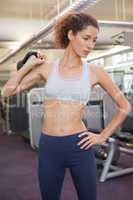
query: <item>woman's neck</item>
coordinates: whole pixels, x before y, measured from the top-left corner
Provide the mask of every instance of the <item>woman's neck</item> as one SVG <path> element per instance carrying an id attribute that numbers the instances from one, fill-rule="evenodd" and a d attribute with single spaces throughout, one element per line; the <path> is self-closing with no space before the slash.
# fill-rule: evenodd
<path id="1" fill-rule="evenodd" d="M 68 46 L 65 51 L 63 57 L 61 59 L 60 65 L 64 67 L 71 68 L 77 67 L 82 65 L 82 62 L 81 57 L 78 56 L 73 50 L 70 46 Z"/>

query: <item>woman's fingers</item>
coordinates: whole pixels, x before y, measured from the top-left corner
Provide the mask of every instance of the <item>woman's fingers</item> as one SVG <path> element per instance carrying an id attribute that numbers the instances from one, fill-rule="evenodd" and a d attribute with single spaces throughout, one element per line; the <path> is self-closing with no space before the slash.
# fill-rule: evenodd
<path id="1" fill-rule="evenodd" d="M 90 133 L 86 131 L 78 135 L 78 137 L 81 137 L 89 134 Z"/>
<path id="2" fill-rule="evenodd" d="M 89 140 L 83 144 L 80 148 L 82 149 L 89 145 L 90 143 L 91 145 L 91 141 Z"/>
<path id="3" fill-rule="evenodd" d="M 101 144 L 101 136 L 93 133 L 91 132 L 85 132 L 81 134 L 80 133 L 79 137 L 85 136 L 87 136 L 83 138 L 80 140 L 81 141 L 76 144 L 81 146 L 80 147 L 82 150 L 83 148 L 87 149 L 96 144 Z"/>
<path id="4" fill-rule="evenodd" d="M 90 148 L 95 144 L 91 143 L 85 148 L 86 150 Z"/>
<path id="5" fill-rule="evenodd" d="M 37 54 L 37 59 L 36 57 L 37 61 L 37 64 L 41 64 L 45 63 L 47 57 L 46 56 L 46 55 L 39 52 Z"/>
<path id="6" fill-rule="evenodd" d="M 76 144 L 80 145 L 83 144 L 85 141 L 89 139 L 89 136 L 86 134 L 85 136 L 87 137 L 84 137 L 84 138 L 80 140 L 81 141 Z"/>
<path id="7" fill-rule="evenodd" d="M 41 60 L 46 59 L 46 55 L 39 52 L 37 53 L 37 57 L 41 59 Z"/>
<path id="8" fill-rule="evenodd" d="M 34 66 L 42 64 L 46 61 L 45 60 L 43 57 L 36 57 L 33 55 L 28 59 L 27 63 L 33 65 Z"/>
<path id="9" fill-rule="evenodd" d="M 45 60 L 44 58 L 37 58 L 36 62 L 38 63 L 36 64 L 42 64 L 46 61 Z"/>

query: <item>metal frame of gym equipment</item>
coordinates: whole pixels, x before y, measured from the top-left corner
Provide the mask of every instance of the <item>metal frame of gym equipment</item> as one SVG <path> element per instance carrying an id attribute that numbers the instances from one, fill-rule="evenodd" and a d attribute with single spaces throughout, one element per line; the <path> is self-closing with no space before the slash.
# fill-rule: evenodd
<path id="1" fill-rule="evenodd" d="M 106 180 L 110 178 L 118 177 L 123 175 L 127 175 L 128 174 L 133 173 L 133 167 L 121 168 L 114 165 L 112 163 L 115 152 L 115 146 L 117 142 L 114 138 L 109 138 L 108 142 L 102 145 L 108 147 L 109 149 L 107 158 L 104 162 L 103 168 L 100 176 L 100 182 L 104 182 Z M 133 156 L 133 150 L 128 149 L 123 147 L 119 147 L 120 152 L 126 153 L 128 154 L 132 154 Z M 109 171 L 112 170 L 111 172 Z"/>
<path id="2" fill-rule="evenodd" d="M 108 152 L 107 157 L 105 161 L 103 159 L 103 168 L 100 176 L 99 181 L 102 182 L 106 181 L 107 179 L 116 177 L 128 174 L 133 173 L 133 167 L 129 167 L 125 168 L 124 169 L 116 166 L 117 165 L 111 164 L 113 163 L 113 159 L 115 155 L 116 145 L 118 145 L 117 143 L 117 139 L 110 137 L 107 142 L 105 142 L 102 146 L 106 147 L 108 148 Z M 99 119 L 101 124 L 102 130 L 104 127 L 104 108 L 103 104 L 104 104 L 103 100 L 93 100 L 89 102 L 88 103 L 88 107 L 89 105 L 94 106 L 99 106 L 100 112 L 100 119 Z M 133 155 L 133 150 L 123 147 L 118 146 L 120 153 L 125 153 Z M 89 131 L 90 130 L 95 130 L 93 131 L 98 132 L 98 128 L 97 130 L 96 127 L 87 127 Z M 101 131 L 100 129 L 99 132 Z"/>
<path id="3" fill-rule="evenodd" d="M 30 90 L 27 94 L 27 104 L 29 120 L 29 128 L 30 144 L 33 149 L 37 149 L 39 144 L 39 140 L 41 132 L 41 125 L 43 117 L 43 111 L 42 106 L 41 108 L 43 102 L 45 98 L 44 87 L 42 88 L 34 88 Z"/>

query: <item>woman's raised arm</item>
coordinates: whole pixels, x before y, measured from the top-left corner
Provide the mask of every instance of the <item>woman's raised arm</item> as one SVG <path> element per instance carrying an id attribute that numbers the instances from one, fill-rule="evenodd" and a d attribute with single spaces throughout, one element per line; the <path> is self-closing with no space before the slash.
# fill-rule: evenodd
<path id="1" fill-rule="evenodd" d="M 43 58 L 36 58 L 35 56 L 31 56 L 25 64 L 24 64 L 22 68 L 15 72 L 11 74 L 11 76 L 7 82 L 2 89 L 1 94 L 3 96 L 8 97 L 13 95 L 23 90 L 27 89 L 33 85 L 38 81 L 43 78 L 42 73 L 42 69 L 45 68 L 45 59 Z"/>

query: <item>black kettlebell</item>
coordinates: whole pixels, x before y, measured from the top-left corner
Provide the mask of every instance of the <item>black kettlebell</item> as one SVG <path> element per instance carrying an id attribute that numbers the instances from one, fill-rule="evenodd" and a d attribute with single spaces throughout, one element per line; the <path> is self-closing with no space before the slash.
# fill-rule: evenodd
<path id="1" fill-rule="evenodd" d="M 38 57 L 38 53 L 34 51 L 30 51 L 32 52 L 28 52 L 24 57 L 24 58 L 17 63 L 17 70 L 18 70 L 23 67 L 23 66 L 32 55 L 33 55 L 37 58 Z"/>

